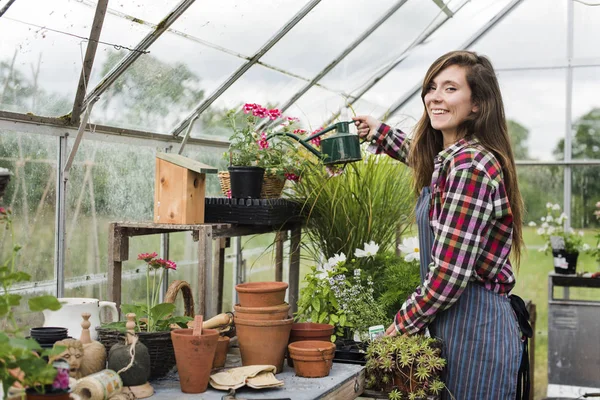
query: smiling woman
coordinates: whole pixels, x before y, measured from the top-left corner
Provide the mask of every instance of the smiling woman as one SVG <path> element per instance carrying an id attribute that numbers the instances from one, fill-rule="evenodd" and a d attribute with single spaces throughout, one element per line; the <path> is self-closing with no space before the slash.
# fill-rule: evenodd
<path id="1" fill-rule="evenodd" d="M 502 99 L 493 67 L 486 57 L 467 51 L 454 51 L 441 56 L 429 69 L 423 81 L 421 96 L 425 108 L 411 141 L 403 131 L 393 129 L 369 116 L 355 117 L 359 135 L 371 139 L 373 152 L 382 152 L 411 166 L 415 171 L 414 187 L 419 196 L 416 211 L 419 239 L 412 247 L 418 248 L 421 278 L 421 284 L 403 304 L 385 335 L 413 335 L 428 329 L 432 336 L 444 341 L 444 356 L 447 360 L 446 389 L 443 398 L 472 399 L 509 399 L 522 398 L 517 384 L 522 353 L 519 329 L 509 298 L 515 279 L 509 256 L 511 252 L 518 264 L 521 246 L 522 202 L 516 179 L 515 163 L 508 135 Z M 407 239 L 402 252 L 411 253 Z"/>

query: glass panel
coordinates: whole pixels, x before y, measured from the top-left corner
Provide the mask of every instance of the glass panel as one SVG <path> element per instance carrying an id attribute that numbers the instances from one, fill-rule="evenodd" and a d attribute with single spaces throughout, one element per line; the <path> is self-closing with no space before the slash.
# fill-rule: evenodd
<path id="1" fill-rule="evenodd" d="M 248 56 L 253 54 L 265 43 L 301 9 L 306 1 L 282 0 L 257 0 L 253 1 L 229 0 L 219 0 L 217 1 L 197 1 L 173 24 L 172 28 L 185 34 L 240 53 Z"/>
<path id="2" fill-rule="evenodd" d="M 600 37 L 600 28 L 597 23 L 600 19 L 600 7 L 595 7 L 583 4 L 583 2 L 579 2 L 573 1 L 574 7 L 574 59 L 581 63 L 592 62 L 598 64 L 598 59 L 600 56 L 600 48 L 598 47 L 596 38 Z"/>
<path id="3" fill-rule="evenodd" d="M 566 13 L 567 2 L 560 0 L 530 0 L 522 2 L 507 16 L 476 43 L 471 49 L 489 56 L 496 69 L 549 66 L 562 66 L 566 64 L 566 40 L 567 36 Z M 506 38 L 519 38 L 515 41 Z"/>
<path id="4" fill-rule="evenodd" d="M 298 116 L 306 127 L 312 131 L 320 127 L 323 122 L 330 119 L 344 104 L 345 100 L 342 96 L 323 89 L 318 87 L 313 87 L 297 101 L 287 110 L 286 114 L 292 116 Z M 338 119 L 339 121 L 346 120 L 351 117 L 351 113 L 343 113 Z"/>
<path id="5" fill-rule="evenodd" d="M 150 47 L 151 53 L 144 55 L 128 68 L 106 92 L 95 106 L 92 115 L 93 122 L 128 128 L 158 132 L 169 132 L 177 122 L 186 117 L 195 106 L 210 93 L 241 64 L 241 60 L 209 48 L 200 47 L 195 43 L 175 35 L 163 35 Z M 114 52 L 107 57 L 122 57 Z"/>
<path id="6" fill-rule="evenodd" d="M 347 2 L 343 0 L 329 0 L 320 3 L 297 25 L 272 48 L 262 59 L 265 63 L 282 68 L 305 77 L 310 78 L 315 75 L 327 65 L 366 29 L 386 12 L 397 1 L 389 0 L 382 0 L 375 2 L 358 2 L 349 7 Z M 306 47 L 307 43 L 310 43 L 310 54 L 298 50 Z M 385 48 L 389 48 L 389 42 L 385 41 Z"/>
<path id="7" fill-rule="evenodd" d="M 573 88 L 572 111 L 573 124 L 572 157 L 575 159 L 600 159 L 600 102 L 597 95 L 600 91 L 600 68 L 577 68 L 573 70 Z"/>
<path id="8" fill-rule="evenodd" d="M 9 169 L 13 174 L 3 196 L 0 200 L 0 207 L 11 208 L 15 238 L 11 238 L 11 231 L 4 229 L 4 224 L 0 224 L 0 265 L 11 255 L 12 247 L 17 244 L 22 247 L 15 262 L 15 269 L 31 274 L 31 281 L 14 287 L 17 293 L 23 295 L 33 292 L 37 295 L 44 291 L 53 292 L 55 287 L 54 274 L 54 228 L 55 214 L 54 210 L 56 177 L 55 166 L 57 141 L 53 137 L 17 132 L 0 132 L 0 167 Z M 27 312 L 26 299 L 22 299 L 17 315 L 19 326 L 39 326 L 40 315 Z"/>
<path id="9" fill-rule="evenodd" d="M 376 67 L 388 64 L 405 51 L 412 41 L 422 34 L 433 20 L 443 20 L 443 14 L 434 2 L 427 2 L 409 1 L 398 10 L 382 25 L 357 47 L 339 64 L 322 79 L 322 83 L 329 88 L 340 91 L 348 91 L 350 88 L 354 88 L 366 81 L 374 74 Z M 394 46 L 389 49 L 388 44 L 390 38 L 394 38 Z M 362 22 L 359 26 L 366 28 L 368 24 Z M 386 51 L 382 51 L 385 43 Z M 339 48 L 338 53 L 343 49 Z"/>
<path id="10" fill-rule="evenodd" d="M 141 24 L 124 18 L 120 15 L 114 15 L 109 7 L 105 18 L 100 38 L 102 42 L 115 44 L 128 47 L 132 49 L 136 47 L 141 40 L 151 31 L 150 27 Z M 125 48 L 118 50 L 110 45 L 100 43 L 97 50 L 92 71 L 88 85 L 88 94 L 97 85 L 106 74 L 131 51 Z"/>
<path id="11" fill-rule="evenodd" d="M 599 219 L 595 216 L 594 212 L 600 209 L 596 205 L 600 200 L 600 183 L 597 178 L 600 171 L 600 166 L 574 166 L 572 169 L 572 179 L 571 194 L 572 208 L 572 226 L 576 228 L 594 228 L 597 230 L 600 226 Z"/>
<path id="12" fill-rule="evenodd" d="M 245 103 L 255 103 L 272 107 L 285 101 L 306 84 L 303 81 L 258 65 L 254 65 L 216 100 L 210 108 L 203 113 L 195 124 L 192 134 L 195 137 L 203 137 L 218 138 L 226 140 L 231 136 L 232 132 L 224 120 L 224 116 L 227 111 L 235 108 L 241 110 L 241 106 Z"/>
<path id="13" fill-rule="evenodd" d="M 123 17 L 134 18 L 142 22 L 157 24 L 167 16 L 180 2 L 179 0 L 130 0 L 117 3 L 109 2 L 108 14 L 120 15 Z M 96 7 L 97 1 L 93 0 L 78 0 Z"/>
<path id="14" fill-rule="evenodd" d="M 3 16 L 0 25 L 0 36 L 2 40 L 0 47 L 0 109 L 11 111 L 52 116 L 67 114 L 71 109 L 77 87 L 86 46 L 85 38 L 89 36 L 94 10 L 72 1 L 64 0 L 48 1 L 22 0 L 15 2 Z"/>

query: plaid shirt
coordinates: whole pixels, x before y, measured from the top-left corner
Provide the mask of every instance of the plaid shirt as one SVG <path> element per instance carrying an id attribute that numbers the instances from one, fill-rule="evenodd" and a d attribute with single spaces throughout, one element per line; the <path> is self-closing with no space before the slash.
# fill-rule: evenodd
<path id="1" fill-rule="evenodd" d="M 446 309 L 456 302 L 469 282 L 474 281 L 499 294 L 508 294 L 515 284 L 515 279 L 509 259 L 512 240 L 512 214 L 507 195 L 500 164 L 491 152 L 486 150 L 476 139 L 462 139 L 453 145 L 441 151 L 435 159 L 431 187 L 430 225 L 433 231 L 432 262 L 424 281 L 404 303 L 395 318 L 396 329 L 402 333 L 414 334 L 428 325 L 435 317 L 436 313 Z M 383 152 L 396 159 L 406 162 L 411 142 L 404 133 L 382 123 L 374 139 L 374 146 L 378 152 Z"/>

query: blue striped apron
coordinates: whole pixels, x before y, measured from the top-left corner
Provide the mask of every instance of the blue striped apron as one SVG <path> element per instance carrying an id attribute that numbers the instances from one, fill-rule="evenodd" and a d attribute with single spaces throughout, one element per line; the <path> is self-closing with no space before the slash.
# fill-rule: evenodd
<path id="1" fill-rule="evenodd" d="M 516 396 L 517 377 L 522 349 L 519 329 L 516 317 L 507 296 L 497 294 L 472 281 L 468 285 L 459 298 L 449 309 L 438 313 L 428 327 L 431 335 L 443 341 L 443 355 L 448 360 L 443 379 L 447 389 L 441 399 L 472 400 L 514 400 Z M 416 214 L 419 236 L 421 282 L 425 278 L 430 264 L 433 236 L 429 218 L 430 200 L 430 187 L 424 187 L 417 203 Z"/>

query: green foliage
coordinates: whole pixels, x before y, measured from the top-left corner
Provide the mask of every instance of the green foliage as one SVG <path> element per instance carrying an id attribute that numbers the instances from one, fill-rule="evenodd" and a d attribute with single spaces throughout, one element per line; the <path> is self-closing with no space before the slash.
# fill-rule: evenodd
<path id="1" fill-rule="evenodd" d="M 420 275 L 418 262 L 406 262 L 403 258 L 392 253 L 386 253 L 381 255 L 382 269 L 383 273 L 381 277 L 378 281 L 379 292 L 377 296 L 379 302 L 384 309 L 385 315 L 389 318 L 393 318 L 404 302 L 414 291 L 420 283 Z"/>
<path id="2" fill-rule="evenodd" d="M 412 219 L 412 214 L 416 199 L 411 188 L 411 176 L 408 168 L 386 156 L 377 156 L 365 153 L 361 162 L 346 164 L 344 172 L 340 176 L 329 177 L 323 166 L 315 165 L 305 170 L 300 181 L 296 183 L 292 197 L 304 204 L 303 210 L 307 217 L 305 236 L 314 246 L 306 246 L 307 251 L 311 253 L 314 259 L 318 260 L 322 253 L 327 259 L 339 253 L 350 254 L 365 243 L 372 241 L 379 244 L 384 250 L 394 247 L 397 228 L 401 225 L 405 229 Z"/>
<path id="3" fill-rule="evenodd" d="M 7 259 L 0 264 L 0 378 L 2 382 L 4 393 L 8 393 L 8 388 L 18 381 L 26 387 L 32 387 L 40 391 L 44 391 L 44 385 L 52 384 L 57 373 L 56 369 L 41 357 L 59 354 L 66 348 L 58 346 L 53 349 L 42 352 L 39 344 L 34 339 L 26 339 L 21 336 L 15 318 L 14 309 L 20 305 L 21 296 L 11 293 L 11 289 L 14 284 L 30 281 L 31 275 L 16 270 L 16 259 L 21 247 L 14 243 L 14 234 L 10 210 L 0 207 L 0 225 L 9 231 L 12 244 L 12 251 Z M 46 309 L 57 310 L 62 307 L 55 296 L 40 296 L 29 299 L 29 304 L 31 311 L 42 311 Z M 9 371 L 18 367 L 24 375 L 15 375 Z"/>
<path id="4" fill-rule="evenodd" d="M 440 374 L 447 362 L 441 356 L 441 344 L 439 340 L 419 335 L 412 336 L 385 336 L 370 342 L 366 352 L 366 368 L 368 387 L 377 390 L 389 391 L 389 399 L 426 399 L 428 395 L 440 394 L 444 387 L 443 383 L 439 380 Z"/>
<path id="5" fill-rule="evenodd" d="M 136 316 L 135 320 L 136 324 L 136 332 L 147 331 L 147 320 L 155 321 L 155 326 L 154 331 L 167 331 L 171 329 L 171 325 L 175 324 L 182 328 L 187 328 L 187 323 L 193 318 L 185 316 L 174 316 L 172 315 L 177 305 L 170 303 L 160 303 L 151 308 L 149 313 L 146 304 L 139 304 L 135 305 L 127 304 L 123 304 L 121 308 L 123 316 L 133 312 Z M 105 328 L 114 329 L 124 333 L 126 330 L 126 321 L 118 321 L 101 325 Z"/>

